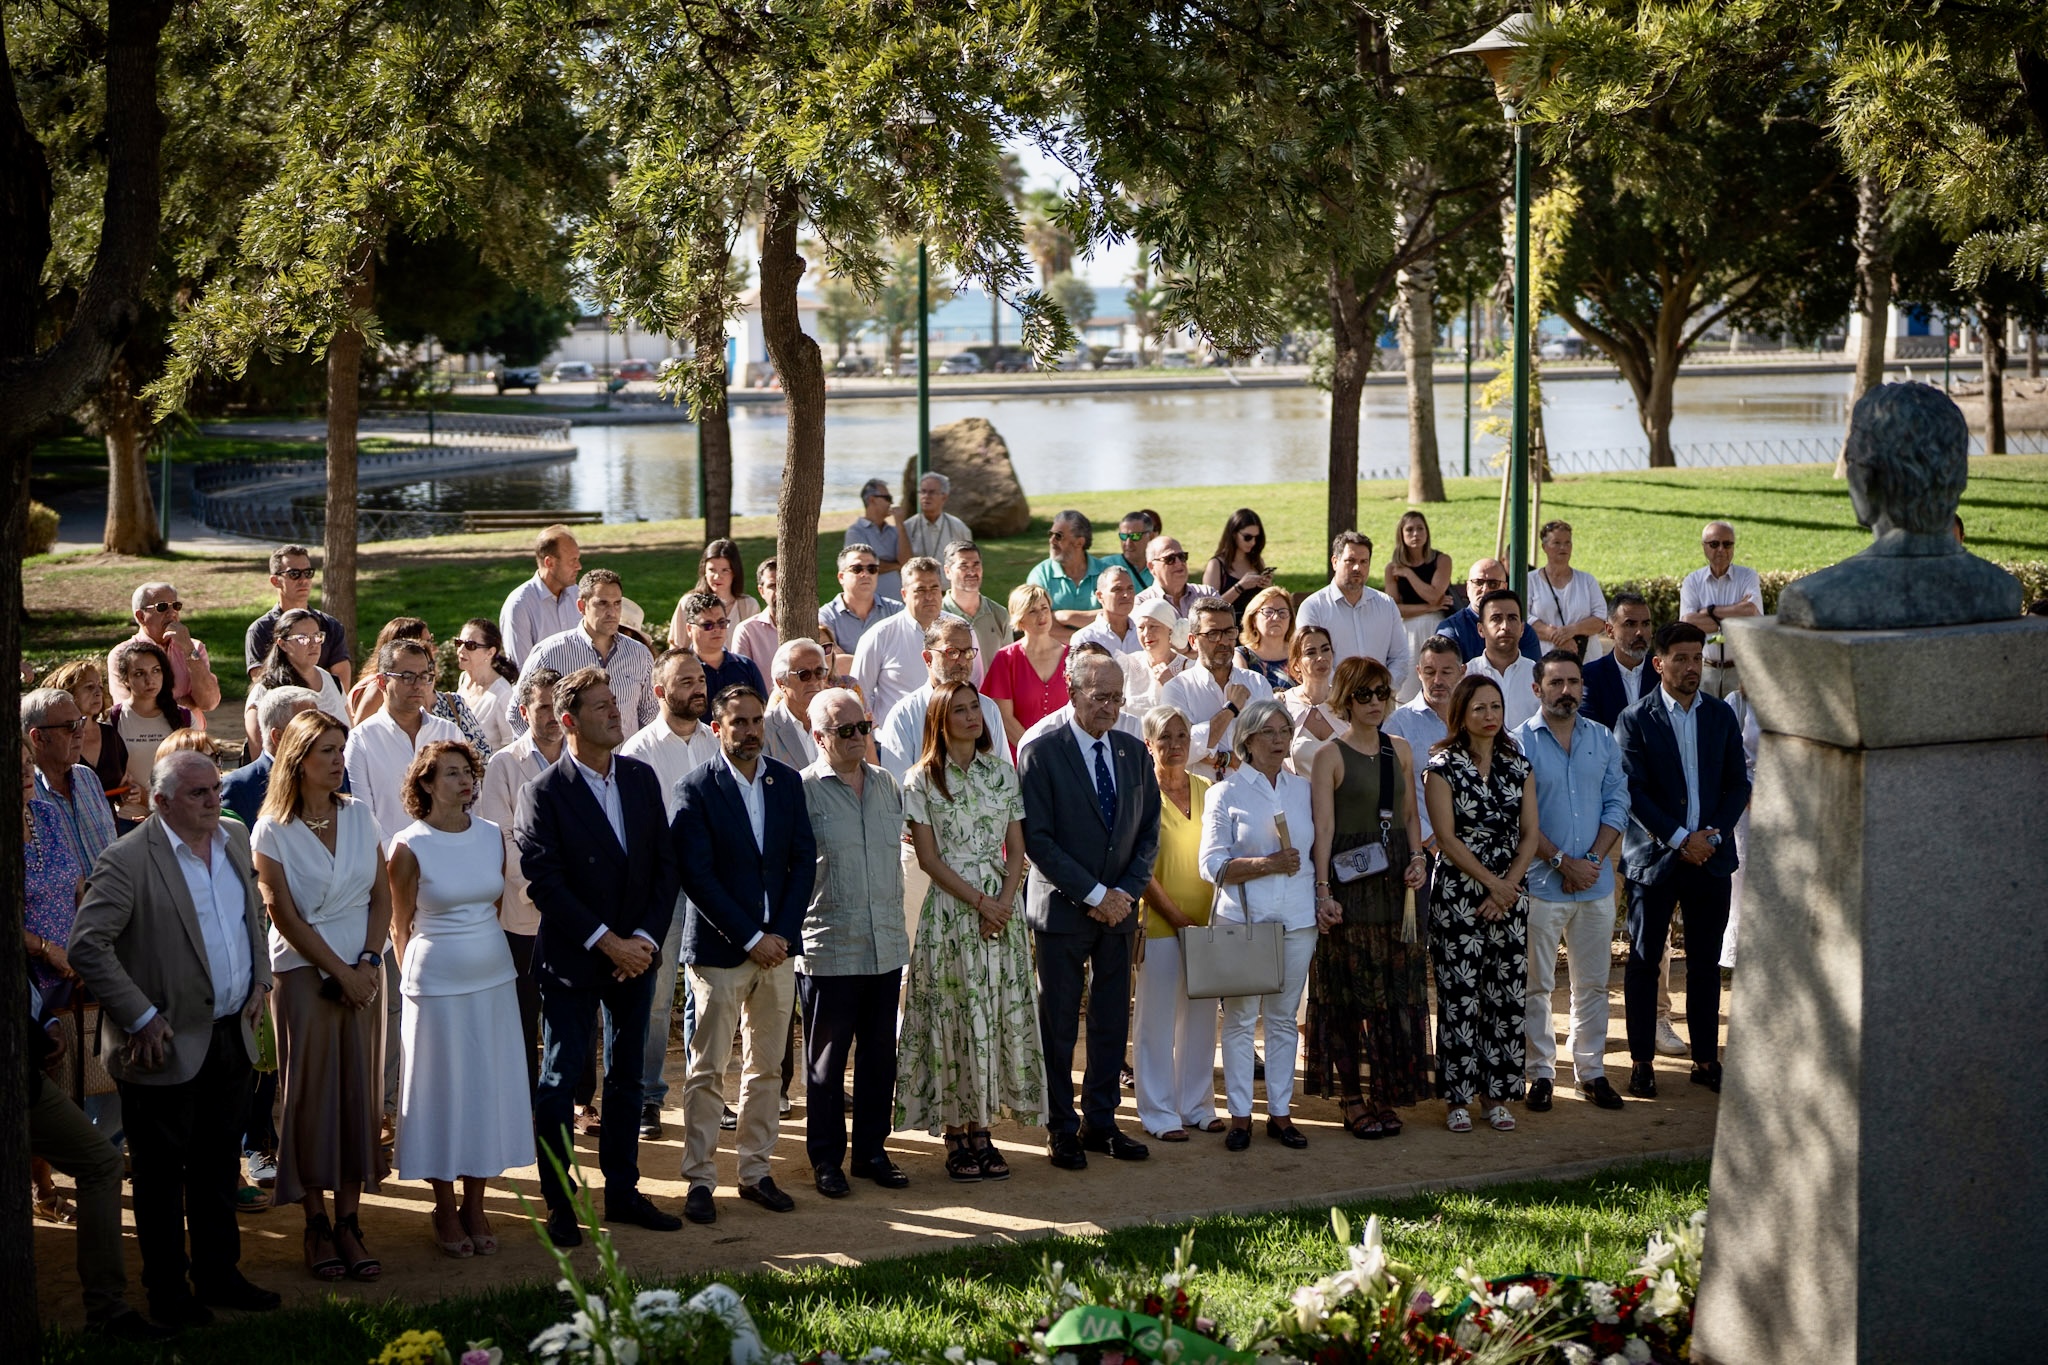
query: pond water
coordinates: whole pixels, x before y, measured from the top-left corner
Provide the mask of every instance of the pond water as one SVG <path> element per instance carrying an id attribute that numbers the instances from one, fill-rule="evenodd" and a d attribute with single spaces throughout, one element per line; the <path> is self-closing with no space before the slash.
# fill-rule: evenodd
<path id="1" fill-rule="evenodd" d="M 1328 395 L 1306 388 L 932 399 L 933 426 L 969 416 L 986 416 L 1006 439 L 1023 486 L 1033 494 L 1316 479 L 1326 467 Z M 677 423 L 574 427 L 577 455 L 562 462 L 364 490 L 364 505 L 421 509 L 524 508 L 602 509 L 610 521 L 696 516 L 697 432 L 693 424 Z M 1845 421 L 1849 374 L 1681 377 L 1677 383 L 1674 443 L 1838 440 Z M 825 506 L 854 506 L 860 483 L 877 474 L 895 481 L 917 441 L 915 400 L 833 402 L 826 419 Z M 1628 389 L 1619 379 L 1552 379 L 1545 389 L 1547 435 L 1559 469 L 1599 466 L 1570 458 L 1573 452 L 1603 452 L 1608 467 L 1646 446 Z M 733 412 L 736 514 L 772 515 L 781 476 L 785 418 L 779 405 L 739 405 Z M 1363 412 L 1361 466 L 1367 477 L 1405 477 L 1407 418 L 1401 386 L 1369 386 Z M 1438 439 L 1446 474 L 1462 471 L 1464 416 L 1460 384 L 1436 386 Z M 1483 474 L 1503 441 L 1479 434 L 1474 415 L 1473 473 Z"/>

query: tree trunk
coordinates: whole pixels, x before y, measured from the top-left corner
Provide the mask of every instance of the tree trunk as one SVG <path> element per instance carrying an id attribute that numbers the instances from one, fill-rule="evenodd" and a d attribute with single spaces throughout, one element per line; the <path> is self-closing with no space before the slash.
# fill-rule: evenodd
<path id="1" fill-rule="evenodd" d="M 2007 449 L 2003 383 L 2007 354 L 2006 339 L 2007 319 L 2003 306 L 1983 303 L 1980 307 L 1983 340 L 1982 361 L 1985 413 L 1984 454 L 2005 454 Z"/>
<path id="2" fill-rule="evenodd" d="M 1675 360 L 1660 355 L 1653 363 L 1647 382 L 1647 391 L 1639 410 L 1640 422 L 1649 442 L 1649 468 L 1676 468 L 1676 459 L 1671 440 L 1671 429 L 1673 414 L 1673 392 L 1677 367 Z"/>
<path id="3" fill-rule="evenodd" d="M 103 535 L 103 548 L 106 552 L 135 556 L 157 556 L 166 551 L 151 490 L 148 463 L 148 438 L 151 427 L 147 411 L 135 395 L 134 377 L 125 356 L 116 359 L 96 405 L 108 459 L 109 485 L 107 515 Z"/>
<path id="4" fill-rule="evenodd" d="M 1333 260 L 1328 288 L 1331 308 L 1333 353 L 1331 378 L 1332 406 L 1329 445 L 1327 539 L 1357 527 L 1360 454 L 1360 408 L 1366 376 L 1371 364 L 1373 334 L 1370 325 L 1373 313 L 1340 263 Z"/>
<path id="5" fill-rule="evenodd" d="M 1001 343 L 1001 326 L 1000 322 L 1001 302 L 1000 293 L 992 288 L 990 292 L 991 314 L 991 341 L 990 370 L 995 370 L 1000 359 Z"/>
<path id="6" fill-rule="evenodd" d="M 363 639 L 357 625 L 356 584 L 358 529 L 358 449 L 359 387 L 365 336 L 354 327 L 338 332 L 330 342 L 327 359 L 326 483 L 322 609 L 341 623 L 359 669 L 366 666 Z M 373 304 L 375 259 L 371 254 L 347 289 L 351 310 L 366 314 Z"/>
<path id="7" fill-rule="evenodd" d="M 705 404 L 696 414 L 699 431 L 699 457 L 703 471 L 705 506 L 699 510 L 705 519 L 706 542 L 730 536 L 733 483 L 732 446 L 727 389 L 731 376 L 725 373 L 726 341 L 724 327 L 724 306 L 722 298 L 701 308 L 693 322 L 692 339 L 700 363 L 710 355 L 724 379 L 716 387 L 716 399 Z"/>
<path id="8" fill-rule="evenodd" d="M 1891 197 L 1876 173 L 1864 173 L 1858 179 L 1857 250 L 1855 308 L 1862 323 L 1849 402 L 1849 413 L 1865 393 L 1882 383 L 1889 324 L 1889 309 L 1892 293 L 1893 250 L 1887 215 Z M 1846 418 L 1844 443 L 1836 458 L 1835 477 L 1846 477 Z"/>
<path id="9" fill-rule="evenodd" d="M 781 639 L 814 638 L 817 631 L 817 530 L 822 501 L 824 450 L 825 386 L 820 352 L 814 340 L 803 332 L 798 307 L 798 286 L 807 264 L 796 246 L 802 210 L 793 185 L 772 189 L 762 230 L 759 268 L 763 334 L 783 387 L 787 417 L 785 471 L 778 499 L 778 562 L 777 629 Z"/>
<path id="10" fill-rule="evenodd" d="M 1436 269 L 1432 253 L 1421 257 L 1398 274 L 1400 342 L 1404 358 L 1407 392 L 1409 477 L 1408 500 L 1411 504 L 1444 502 L 1445 493 L 1437 439 L 1433 355 L 1436 332 L 1433 299 Z"/>

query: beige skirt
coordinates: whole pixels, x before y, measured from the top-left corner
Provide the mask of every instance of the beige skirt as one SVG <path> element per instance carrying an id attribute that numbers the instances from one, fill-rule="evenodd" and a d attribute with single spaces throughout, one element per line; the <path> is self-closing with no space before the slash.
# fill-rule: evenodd
<path id="1" fill-rule="evenodd" d="M 330 1191 L 353 1184 L 374 1191 L 389 1172 L 379 1141 L 384 1076 L 383 1035 L 385 1011 L 379 1001 L 358 1010 L 320 996 L 321 972 L 310 966 L 278 973 L 272 998 L 276 1024 L 282 1106 L 274 1204 L 296 1203 L 310 1190 Z"/>

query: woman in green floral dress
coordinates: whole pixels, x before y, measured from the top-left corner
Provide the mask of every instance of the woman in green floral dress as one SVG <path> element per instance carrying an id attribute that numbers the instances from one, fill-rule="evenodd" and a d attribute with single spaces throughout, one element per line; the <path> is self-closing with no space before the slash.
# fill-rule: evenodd
<path id="1" fill-rule="evenodd" d="M 986 1129 L 1000 1111 L 1033 1128 L 1044 1121 L 1046 1082 L 1027 929 L 1017 903 L 1025 872 L 1021 798 L 1014 770 L 994 756 L 977 689 L 965 682 L 937 686 L 926 717 L 921 756 L 905 783 L 904 807 L 919 865 L 932 878 L 911 957 L 909 987 L 899 1036 L 895 1128 L 945 1132 L 947 1175 L 958 1182 L 1007 1178 L 1011 1171 Z"/>

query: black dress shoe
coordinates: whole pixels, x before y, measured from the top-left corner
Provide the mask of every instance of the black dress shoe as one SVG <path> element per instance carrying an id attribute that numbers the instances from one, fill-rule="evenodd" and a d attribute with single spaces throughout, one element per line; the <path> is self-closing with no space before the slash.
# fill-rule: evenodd
<path id="1" fill-rule="evenodd" d="M 1690 1080 L 1692 1084 L 1704 1086 L 1718 1094 L 1722 1087 L 1722 1065 L 1716 1062 L 1702 1066 L 1695 1063 L 1690 1074 Z"/>
<path id="2" fill-rule="evenodd" d="M 608 1223 L 627 1224 L 655 1231 L 672 1231 L 680 1229 L 682 1222 L 680 1218 L 661 1209 L 642 1193 L 634 1189 L 615 1203 L 608 1197 L 606 1201 L 604 1221 Z"/>
<path id="3" fill-rule="evenodd" d="M 1255 1051 L 1254 1058 L 1253 1077 L 1255 1081 L 1263 1081 L 1265 1077 L 1265 1062 L 1261 1052 Z"/>
<path id="4" fill-rule="evenodd" d="M 1226 1151 L 1241 1152 L 1249 1148 L 1251 1135 L 1248 1126 L 1243 1128 L 1232 1126 L 1226 1131 L 1225 1140 Z"/>
<path id="5" fill-rule="evenodd" d="M 89 1325 L 88 1332 L 104 1338 L 141 1344 L 153 1344 L 169 1340 L 177 1335 L 176 1329 L 152 1323 L 141 1314 L 132 1310 L 125 1310 L 115 1316 Z"/>
<path id="6" fill-rule="evenodd" d="M 819 1166 L 814 1169 L 814 1183 L 819 1193 L 828 1198 L 837 1199 L 846 1197 L 852 1192 L 844 1172 L 837 1166 Z"/>
<path id="7" fill-rule="evenodd" d="M 1051 1136 L 1048 1143 L 1049 1159 L 1054 1166 L 1063 1169 L 1076 1171 L 1086 1169 L 1088 1162 L 1079 1137 L 1073 1134 L 1059 1133 Z"/>
<path id="8" fill-rule="evenodd" d="M 771 1211 L 781 1213 L 793 1211 L 796 1206 L 793 1199 L 777 1187 L 771 1177 L 765 1177 L 756 1184 L 740 1184 L 739 1193 L 742 1199 L 758 1204 Z"/>
<path id="9" fill-rule="evenodd" d="M 643 1105 L 638 1134 L 644 1139 L 660 1139 L 663 1134 L 660 1107 L 654 1104 Z"/>
<path id="10" fill-rule="evenodd" d="M 852 1174 L 872 1181 L 882 1188 L 899 1189 L 907 1187 L 910 1182 L 908 1176 L 889 1158 L 882 1156 L 864 1162 L 856 1161 L 851 1168 Z"/>
<path id="11" fill-rule="evenodd" d="M 1101 1130 L 1083 1130 L 1078 1137 L 1082 1149 L 1109 1155 L 1113 1160 L 1138 1161 L 1149 1158 L 1149 1146 L 1129 1137 L 1115 1127 Z"/>
<path id="12" fill-rule="evenodd" d="M 1631 1068 L 1630 1077 L 1627 1088 L 1630 1095 L 1645 1099 L 1656 1098 L 1657 1088 L 1653 1064 L 1646 1062 L 1633 1062 Z"/>
<path id="13" fill-rule="evenodd" d="M 1604 1074 L 1587 1083 L 1580 1084 L 1577 1088 L 1581 1097 L 1604 1109 L 1619 1109 L 1624 1107 L 1624 1102 L 1620 1094 L 1616 1092 Z"/>
<path id="14" fill-rule="evenodd" d="M 152 1296 L 149 1301 L 149 1316 L 158 1324 L 173 1331 L 189 1328 L 208 1326 L 215 1321 L 213 1313 L 190 1294 L 173 1298 L 157 1298 Z"/>
<path id="15" fill-rule="evenodd" d="M 1283 1127 L 1275 1120 L 1269 1117 L 1266 1123 L 1266 1135 L 1290 1149 L 1304 1149 L 1309 1145 L 1307 1137 L 1291 1122 Z"/>
<path id="16" fill-rule="evenodd" d="M 232 1278 L 196 1287 L 199 1302 L 209 1307 L 248 1312 L 263 1312 L 277 1309 L 282 1301 L 279 1293 L 258 1287 L 238 1273 Z"/>
<path id="17" fill-rule="evenodd" d="M 583 1232 L 575 1211 L 570 1208 L 550 1209 L 546 1224 L 546 1230 L 549 1241 L 557 1248 L 567 1249 L 579 1246 L 583 1243 Z"/>
<path id="18" fill-rule="evenodd" d="M 716 1220 L 716 1211 L 711 1188 L 706 1186 L 693 1186 L 686 1197 L 683 1214 L 689 1221 L 699 1224 L 713 1224 Z"/>
<path id="19" fill-rule="evenodd" d="M 1527 1109 L 1533 1112 L 1547 1112 L 1553 1108 L 1553 1081 L 1548 1078 L 1538 1078 L 1531 1083 L 1525 1102 Z"/>

